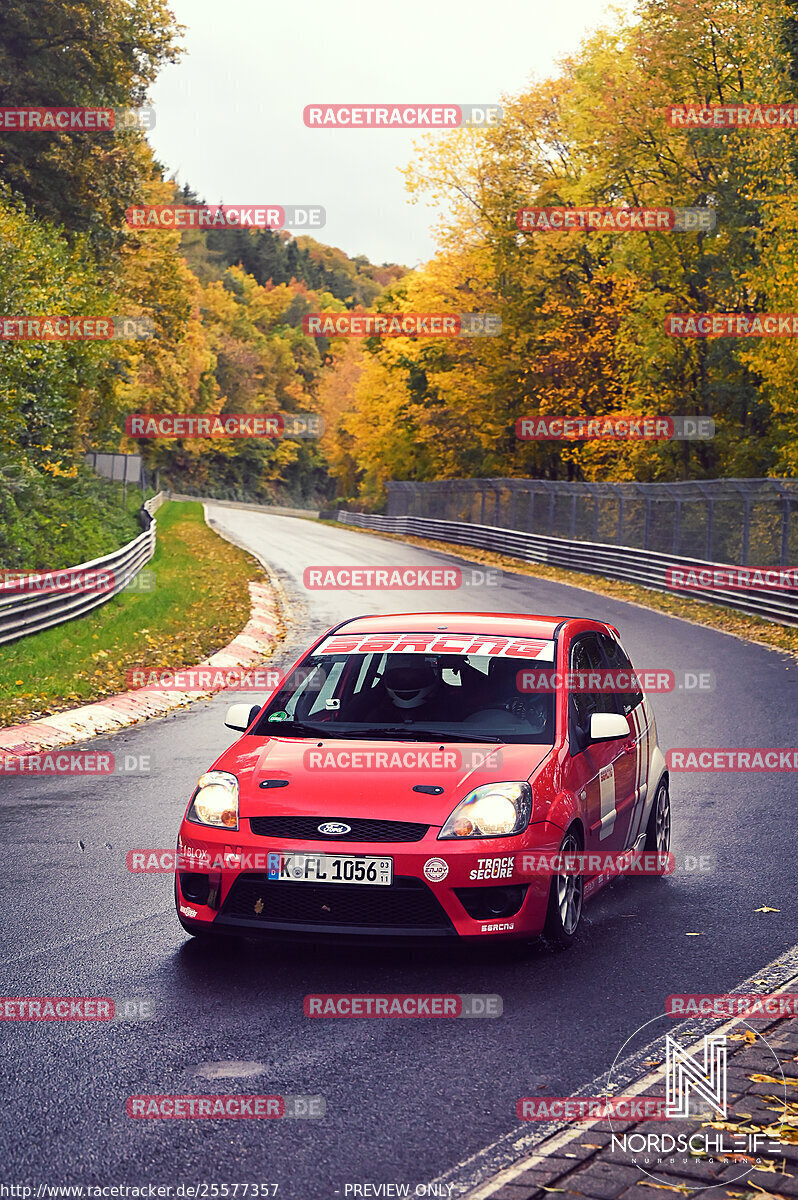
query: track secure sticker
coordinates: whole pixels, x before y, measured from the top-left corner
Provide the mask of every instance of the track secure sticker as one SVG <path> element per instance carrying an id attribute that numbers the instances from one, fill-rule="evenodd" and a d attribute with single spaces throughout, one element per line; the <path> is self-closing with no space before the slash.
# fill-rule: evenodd
<path id="1" fill-rule="evenodd" d="M 448 864 L 441 858 L 435 857 L 430 859 L 424 864 L 423 871 L 426 878 L 432 882 L 439 882 L 443 880 L 447 877 L 449 871 Z"/>
<path id="2" fill-rule="evenodd" d="M 286 712 L 281 710 L 271 714 L 267 717 L 269 722 L 281 722 L 290 720 L 289 714 Z"/>
<path id="3" fill-rule="evenodd" d="M 513 855 L 503 857 L 491 858 L 478 858 L 476 867 L 471 870 L 469 876 L 470 880 L 482 880 L 505 879 L 511 878 L 514 866 Z"/>

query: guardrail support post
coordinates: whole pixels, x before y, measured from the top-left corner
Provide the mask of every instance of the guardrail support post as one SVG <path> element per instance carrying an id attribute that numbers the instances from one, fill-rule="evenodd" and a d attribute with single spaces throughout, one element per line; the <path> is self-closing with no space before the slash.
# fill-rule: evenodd
<path id="1" fill-rule="evenodd" d="M 744 502 L 744 513 L 742 537 L 741 565 L 748 565 L 749 542 L 750 526 L 750 502 L 747 495 Z"/>
<path id="2" fill-rule="evenodd" d="M 788 561 L 789 549 L 790 518 L 791 514 L 791 502 L 789 497 L 783 495 L 782 503 L 781 540 L 780 565 L 787 565 Z"/>

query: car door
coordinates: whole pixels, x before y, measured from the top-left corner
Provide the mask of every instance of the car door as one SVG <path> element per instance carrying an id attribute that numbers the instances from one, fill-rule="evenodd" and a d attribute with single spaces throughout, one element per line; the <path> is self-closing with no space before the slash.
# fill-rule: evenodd
<path id="1" fill-rule="evenodd" d="M 607 668 L 622 685 L 610 697 L 614 710 L 627 718 L 630 726 L 630 736 L 625 742 L 623 752 L 616 764 L 616 792 L 618 849 L 632 848 L 643 831 L 643 818 L 647 796 L 651 714 L 643 693 L 636 681 L 630 660 L 618 640 L 608 634 L 598 633 L 598 641 L 603 660 Z"/>
<path id="2" fill-rule="evenodd" d="M 568 732 L 570 750 L 569 787 L 579 797 L 586 815 L 586 850 L 613 850 L 622 848 L 618 823 L 618 794 L 619 778 L 623 772 L 628 737 L 593 743 L 589 736 L 590 718 L 595 713 L 616 711 L 614 696 L 606 691 L 589 691 L 590 675 L 604 672 L 604 659 L 595 632 L 576 636 L 569 649 Z"/>

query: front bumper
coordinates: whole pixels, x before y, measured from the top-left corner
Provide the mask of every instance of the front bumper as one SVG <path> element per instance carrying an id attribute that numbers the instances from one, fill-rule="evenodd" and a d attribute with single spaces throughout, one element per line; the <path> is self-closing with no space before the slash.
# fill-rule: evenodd
<path id="1" fill-rule="evenodd" d="M 557 831 L 553 831 L 553 841 L 542 841 L 532 826 L 522 835 L 504 839 L 475 839 L 468 844 L 437 840 L 438 827 L 431 827 L 420 840 L 412 842 L 365 842 L 280 838 L 254 835 L 245 817 L 238 832 L 211 829 L 183 821 L 178 846 L 183 858 L 176 880 L 177 909 L 184 926 L 193 932 L 213 929 L 296 939 L 407 942 L 531 938 L 542 932 L 551 880 L 543 876 L 524 877 L 520 864 L 523 851 L 557 848 Z M 274 880 L 267 875 L 267 855 L 274 852 L 286 855 L 300 852 L 392 858 L 394 878 L 390 886 Z"/>

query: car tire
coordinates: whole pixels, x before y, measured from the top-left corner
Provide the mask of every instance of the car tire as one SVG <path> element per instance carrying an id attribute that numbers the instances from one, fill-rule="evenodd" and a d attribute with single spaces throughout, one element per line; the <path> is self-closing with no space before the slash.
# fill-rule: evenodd
<path id="1" fill-rule="evenodd" d="M 547 949 L 554 952 L 569 948 L 575 941 L 581 919 L 584 900 L 584 875 L 554 875 L 551 882 L 546 919 L 542 935 L 542 942 Z M 573 826 L 566 834 L 561 844 L 559 852 L 563 854 L 579 853 L 582 849 L 582 841 L 577 828 Z"/>
<path id="2" fill-rule="evenodd" d="M 671 815 L 668 780 L 664 777 L 658 785 L 647 826 L 644 850 L 648 852 L 667 853 L 670 847 Z"/>

